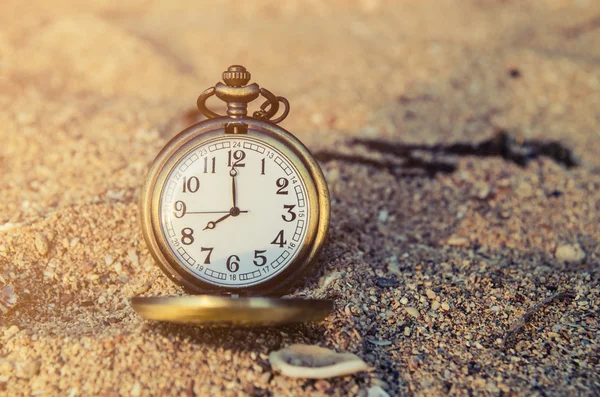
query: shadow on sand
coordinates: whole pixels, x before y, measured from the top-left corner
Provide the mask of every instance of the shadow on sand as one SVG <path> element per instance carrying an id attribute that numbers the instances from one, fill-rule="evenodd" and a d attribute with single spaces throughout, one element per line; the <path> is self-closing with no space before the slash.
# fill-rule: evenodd
<path id="1" fill-rule="evenodd" d="M 372 166 L 379 169 L 384 169 L 395 175 L 400 176 L 396 171 L 397 167 L 406 170 L 422 170 L 427 177 L 434 177 L 439 173 L 453 173 L 457 168 L 456 164 L 447 159 L 435 160 L 428 160 L 423 158 L 422 154 L 429 154 L 429 156 L 458 156 L 499 157 L 525 168 L 529 162 L 540 157 L 546 157 L 568 168 L 577 166 L 578 162 L 570 149 L 555 141 L 529 140 L 521 140 L 514 137 L 504 130 L 499 130 L 494 137 L 477 143 L 459 142 L 447 145 L 437 144 L 432 145 L 418 144 L 408 144 L 376 139 L 365 139 L 359 138 L 349 141 L 350 145 L 360 145 L 372 151 L 391 156 L 404 161 L 379 160 L 359 155 L 342 153 L 324 150 L 315 153 L 316 158 L 323 163 L 336 160 L 357 164 Z"/>

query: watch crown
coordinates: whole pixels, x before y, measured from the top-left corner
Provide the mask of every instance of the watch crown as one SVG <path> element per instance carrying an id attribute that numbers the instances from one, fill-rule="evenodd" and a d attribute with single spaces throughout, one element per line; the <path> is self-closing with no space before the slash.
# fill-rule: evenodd
<path id="1" fill-rule="evenodd" d="M 246 69 L 246 68 L 240 65 L 231 65 L 222 75 L 223 80 L 228 86 L 235 87 L 240 87 L 245 85 L 249 82 L 251 78 L 251 74 Z"/>

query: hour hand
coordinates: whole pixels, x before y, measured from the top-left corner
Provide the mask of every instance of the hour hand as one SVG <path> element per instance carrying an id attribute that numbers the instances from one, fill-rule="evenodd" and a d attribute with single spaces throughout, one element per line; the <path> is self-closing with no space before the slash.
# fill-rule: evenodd
<path id="1" fill-rule="evenodd" d="M 231 212 L 226 215 L 222 216 L 222 217 L 215 221 L 209 221 L 206 226 L 203 230 L 211 229 L 209 230 L 211 230 L 215 228 L 217 223 L 218 223 L 231 216 L 232 214 Z"/>

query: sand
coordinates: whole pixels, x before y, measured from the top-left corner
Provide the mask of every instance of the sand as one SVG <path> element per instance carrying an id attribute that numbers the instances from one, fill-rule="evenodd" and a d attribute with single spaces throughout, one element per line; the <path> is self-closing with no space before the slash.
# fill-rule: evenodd
<path id="1" fill-rule="evenodd" d="M 308 1 L 82 2 L 64 0 L 49 2 L 4 1 L 0 7 L 0 195 L 0 288 L 4 287 L 0 317 L 0 395 L 128 396 L 165 395 L 209 396 L 270 395 L 276 396 L 361 395 L 375 385 L 393 395 L 597 395 L 600 388 L 599 339 L 600 181 L 600 4 L 593 1 Z M 324 322 L 293 327 L 258 329 L 212 329 L 147 323 L 134 313 L 127 301 L 131 296 L 181 294 L 155 266 L 141 237 L 137 201 L 149 164 L 162 146 L 181 129 L 201 119 L 195 108 L 196 95 L 218 81 L 221 71 L 236 62 L 245 65 L 259 84 L 289 99 L 293 109 L 282 126 L 296 134 L 318 156 L 329 183 L 332 202 L 331 232 L 316 272 L 290 295 L 335 298 L 336 310 Z M 273 372 L 268 362 L 268 352 L 296 343 L 314 344 L 358 355 L 373 368 L 370 372 L 328 380 L 293 380 Z"/>

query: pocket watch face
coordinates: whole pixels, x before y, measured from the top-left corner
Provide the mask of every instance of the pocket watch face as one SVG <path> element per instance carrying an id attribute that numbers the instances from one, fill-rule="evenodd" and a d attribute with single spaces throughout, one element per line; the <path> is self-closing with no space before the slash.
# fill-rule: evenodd
<path id="1" fill-rule="evenodd" d="M 180 157 L 171 168 L 163 183 L 160 195 L 159 214 L 160 230 L 170 251 L 181 267 L 203 282 L 217 287 L 234 288 L 248 287 L 262 283 L 282 273 L 295 259 L 301 251 L 307 237 L 311 214 L 311 202 L 307 185 L 314 182 L 296 167 L 298 162 L 264 140 L 248 135 L 223 134 L 217 137 L 204 141 Z"/>

